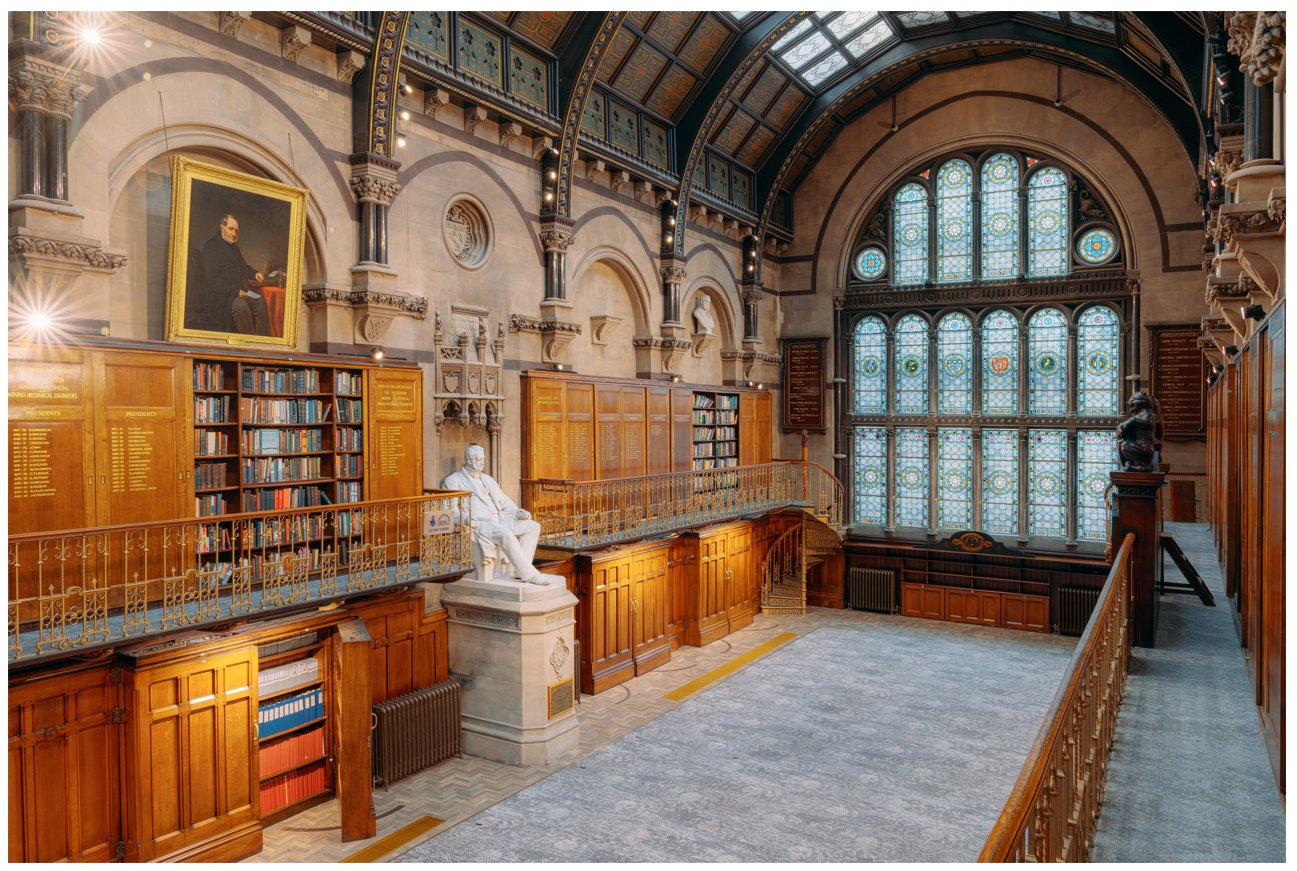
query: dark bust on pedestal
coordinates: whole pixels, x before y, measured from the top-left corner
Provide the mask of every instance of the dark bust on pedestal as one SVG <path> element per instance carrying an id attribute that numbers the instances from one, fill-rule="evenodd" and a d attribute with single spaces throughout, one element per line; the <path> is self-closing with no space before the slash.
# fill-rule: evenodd
<path id="1" fill-rule="evenodd" d="M 1129 616 L 1131 643 L 1137 646 L 1151 647 L 1155 644 L 1158 613 L 1158 592 L 1161 576 L 1161 510 L 1159 493 L 1167 475 L 1157 467 L 1162 438 L 1162 424 L 1157 401 L 1144 391 L 1136 391 L 1127 403 L 1128 415 L 1117 426 L 1118 448 L 1121 470 L 1110 473 L 1114 491 L 1110 547 L 1115 551 L 1128 532 L 1136 534 L 1130 564 L 1131 611 Z"/>
<path id="2" fill-rule="evenodd" d="M 1143 391 L 1137 391 L 1131 397 L 1127 405 L 1129 416 L 1119 423 L 1117 429 L 1119 458 L 1122 470 L 1148 472 L 1155 470 L 1155 458 L 1161 447 L 1162 435 L 1162 424 L 1156 401 Z"/>

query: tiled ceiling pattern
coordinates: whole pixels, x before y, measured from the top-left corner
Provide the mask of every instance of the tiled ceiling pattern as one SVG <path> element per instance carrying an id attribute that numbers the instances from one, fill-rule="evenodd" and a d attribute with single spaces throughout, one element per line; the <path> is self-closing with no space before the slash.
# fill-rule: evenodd
<path id="1" fill-rule="evenodd" d="M 548 49 L 553 49 L 555 44 L 573 13 L 569 11 L 565 12 L 552 12 L 525 11 L 515 13 L 510 26 L 517 32 L 531 39 L 538 44 Z"/>
<path id="2" fill-rule="evenodd" d="M 658 84 L 649 95 L 645 104 L 647 108 L 663 117 L 673 119 L 684 98 L 696 84 L 697 79 L 679 66 L 670 66 L 662 77 Z"/>
<path id="3" fill-rule="evenodd" d="M 631 54 L 613 83 L 614 89 L 642 103 L 657 77 L 668 64 L 667 58 L 642 41 Z"/>
<path id="4" fill-rule="evenodd" d="M 680 12 L 664 11 L 656 15 L 646 35 L 659 45 L 673 52 L 677 51 L 688 34 L 690 29 L 701 13 L 697 12 Z"/>

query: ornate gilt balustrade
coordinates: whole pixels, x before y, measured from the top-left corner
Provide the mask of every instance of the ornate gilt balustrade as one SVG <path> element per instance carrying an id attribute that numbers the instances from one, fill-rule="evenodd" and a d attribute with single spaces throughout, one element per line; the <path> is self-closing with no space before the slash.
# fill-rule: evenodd
<path id="1" fill-rule="evenodd" d="M 468 494 L 455 490 L 417 497 L 162 522 L 11 536 L 8 545 L 8 651 L 10 663 L 76 652 L 160 633 L 242 619 L 413 581 L 454 577 L 472 569 Z"/>
<path id="2" fill-rule="evenodd" d="M 840 527 L 842 504 L 842 485 L 824 468 L 813 463 L 778 461 L 773 463 L 703 471 L 691 471 L 603 481 L 584 481 L 540 479 L 522 481 L 522 503 L 542 526 L 541 544 L 564 549 L 580 549 L 624 542 L 797 505 L 827 517 L 832 525 Z"/>
<path id="3" fill-rule="evenodd" d="M 982 862 L 1081 862 L 1089 859 L 1107 775 L 1107 766 L 1126 679 L 1129 647 L 1128 612 L 1131 554 L 1136 536 L 1128 533 L 1118 550 L 1096 606 L 1021 773 L 978 858 Z"/>

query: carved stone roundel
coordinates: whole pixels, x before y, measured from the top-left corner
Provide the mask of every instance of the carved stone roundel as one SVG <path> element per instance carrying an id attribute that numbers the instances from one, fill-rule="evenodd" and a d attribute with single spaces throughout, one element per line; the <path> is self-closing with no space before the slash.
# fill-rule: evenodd
<path id="1" fill-rule="evenodd" d="M 446 245 L 453 258 L 463 267 L 473 269 L 483 265 L 490 251 L 490 237 L 489 224 L 480 208 L 470 200 L 460 199 L 451 203 L 444 217 L 443 232 Z"/>

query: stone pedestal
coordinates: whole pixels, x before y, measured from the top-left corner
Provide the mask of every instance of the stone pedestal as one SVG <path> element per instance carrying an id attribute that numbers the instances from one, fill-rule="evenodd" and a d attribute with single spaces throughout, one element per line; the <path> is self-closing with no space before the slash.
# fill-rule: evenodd
<path id="1" fill-rule="evenodd" d="M 466 678 L 461 696 L 464 749 L 469 754 L 513 765 L 546 765 L 579 748 L 579 726 L 574 707 L 577 688 L 575 679 L 574 608 L 577 602 L 561 577 L 550 575 L 551 587 L 505 581 L 485 583 L 469 578 L 444 586 L 441 599 L 448 616 L 450 671 Z"/>
<path id="2" fill-rule="evenodd" d="M 1114 486 L 1112 527 L 1111 532 L 1114 553 L 1129 532 L 1135 534 L 1130 570 L 1130 638 L 1133 646 L 1155 647 L 1162 569 L 1162 551 L 1161 544 L 1162 522 L 1160 491 L 1166 479 L 1164 471 L 1151 472 L 1111 472 L 1110 477 Z"/>

